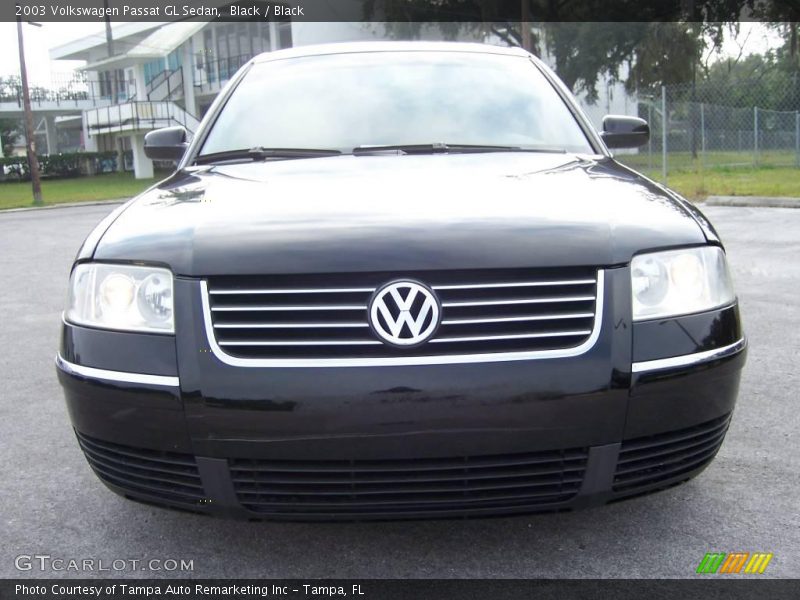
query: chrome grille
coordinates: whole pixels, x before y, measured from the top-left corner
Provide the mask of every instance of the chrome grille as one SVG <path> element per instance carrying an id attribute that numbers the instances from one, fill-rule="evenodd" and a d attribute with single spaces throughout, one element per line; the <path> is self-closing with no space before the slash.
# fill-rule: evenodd
<path id="1" fill-rule="evenodd" d="M 241 360 L 282 359 L 321 359 L 429 357 L 505 355 L 511 353 L 554 352 L 588 347 L 596 330 L 595 315 L 602 302 L 602 272 L 592 268 L 462 271 L 415 273 L 376 273 L 341 275 L 256 277 L 252 276 L 214 277 L 203 283 L 203 301 L 210 345 L 219 355 Z M 441 323 L 435 335 L 428 341 L 416 347 L 397 348 L 383 343 L 371 329 L 367 309 L 374 292 L 386 283 L 398 280 L 419 281 L 433 289 L 441 304 Z"/>

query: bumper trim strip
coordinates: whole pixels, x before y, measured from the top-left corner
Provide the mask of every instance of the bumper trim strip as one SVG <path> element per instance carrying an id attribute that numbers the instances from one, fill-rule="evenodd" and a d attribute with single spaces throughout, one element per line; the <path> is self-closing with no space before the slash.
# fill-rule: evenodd
<path id="1" fill-rule="evenodd" d="M 740 352 L 746 347 L 746 338 L 744 336 L 736 342 L 730 345 L 706 351 L 690 354 L 666 358 L 640 362 L 634 362 L 632 365 L 632 373 L 638 373 L 662 370 L 679 367 L 691 366 L 727 357 L 731 356 Z"/>
<path id="2" fill-rule="evenodd" d="M 67 361 L 57 354 L 55 359 L 56 365 L 59 369 L 69 374 L 76 375 L 88 378 L 117 382 L 145 384 L 169 387 L 179 387 L 179 378 L 175 376 L 166 376 L 116 371 L 102 369 L 78 365 Z"/>

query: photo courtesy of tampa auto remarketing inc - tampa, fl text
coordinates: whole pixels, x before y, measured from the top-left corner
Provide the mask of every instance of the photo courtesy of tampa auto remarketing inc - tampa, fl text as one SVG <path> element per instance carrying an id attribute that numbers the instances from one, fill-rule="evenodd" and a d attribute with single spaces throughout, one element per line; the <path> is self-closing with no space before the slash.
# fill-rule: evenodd
<path id="1" fill-rule="evenodd" d="M 800 597 L 800 300 L 800 3 L 788 0 L 213 0 L 179 3 L 156 0 L 10 0 L 0 6 L 0 396 L 0 598 L 56 600 L 321 598 L 404 599 L 779 599 Z"/>

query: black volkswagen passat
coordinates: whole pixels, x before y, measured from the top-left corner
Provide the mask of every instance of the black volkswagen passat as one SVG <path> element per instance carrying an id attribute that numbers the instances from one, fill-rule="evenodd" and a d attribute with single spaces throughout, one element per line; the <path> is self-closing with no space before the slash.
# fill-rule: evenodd
<path id="1" fill-rule="evenodd" d="M 133 499 L 212 513 L 270 518 L 343 519 L 466 516 L 574 508 L 661 489 L 695 476 L 713 459 L 727 431 L 745 358 L 745 342 L 721 240 L 701 213 L 683 198 L 616 162 L 607 149 L 643 144 L 650 134 L 644 120 L 607 116 L 602 133 L 595 132 L 569 92 L 540 61 L 522 50 L 459 44 L 385 43 L 300 48 L 258 56 L 244 66 L 217 97 L 191 142 L 182 128 L 153 131 L 145 139 L 149 157 L 180 160 L 176 173 L 110 214 L 85 240 L 73 267 L 57 367 L 78 441 L 95 473 L 110 489 Z"/>

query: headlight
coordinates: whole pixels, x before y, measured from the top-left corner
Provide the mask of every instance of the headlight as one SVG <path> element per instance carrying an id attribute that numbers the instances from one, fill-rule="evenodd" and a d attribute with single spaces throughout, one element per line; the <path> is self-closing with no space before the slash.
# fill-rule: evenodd
<path id="1" fill-rule="evenodd" d="M 65 317 L 70 323 L 108 329 L 160 333 L 174 333 L 173 302 L 173 278 L 170 271 L 162 268 L 94 263 L 86 263 L 76 266 L 71 276 L 69 297 Z"/>
<path id="2" fill-rule="evenodd" d="M 631 265 L 633 304 L 633 320 L 639 320 L 661 318 L 705 311 L 733 303 L 735 298 L 724 252 L 719 247 L 704 247 L 643 254 L 633 258 Z"/>

